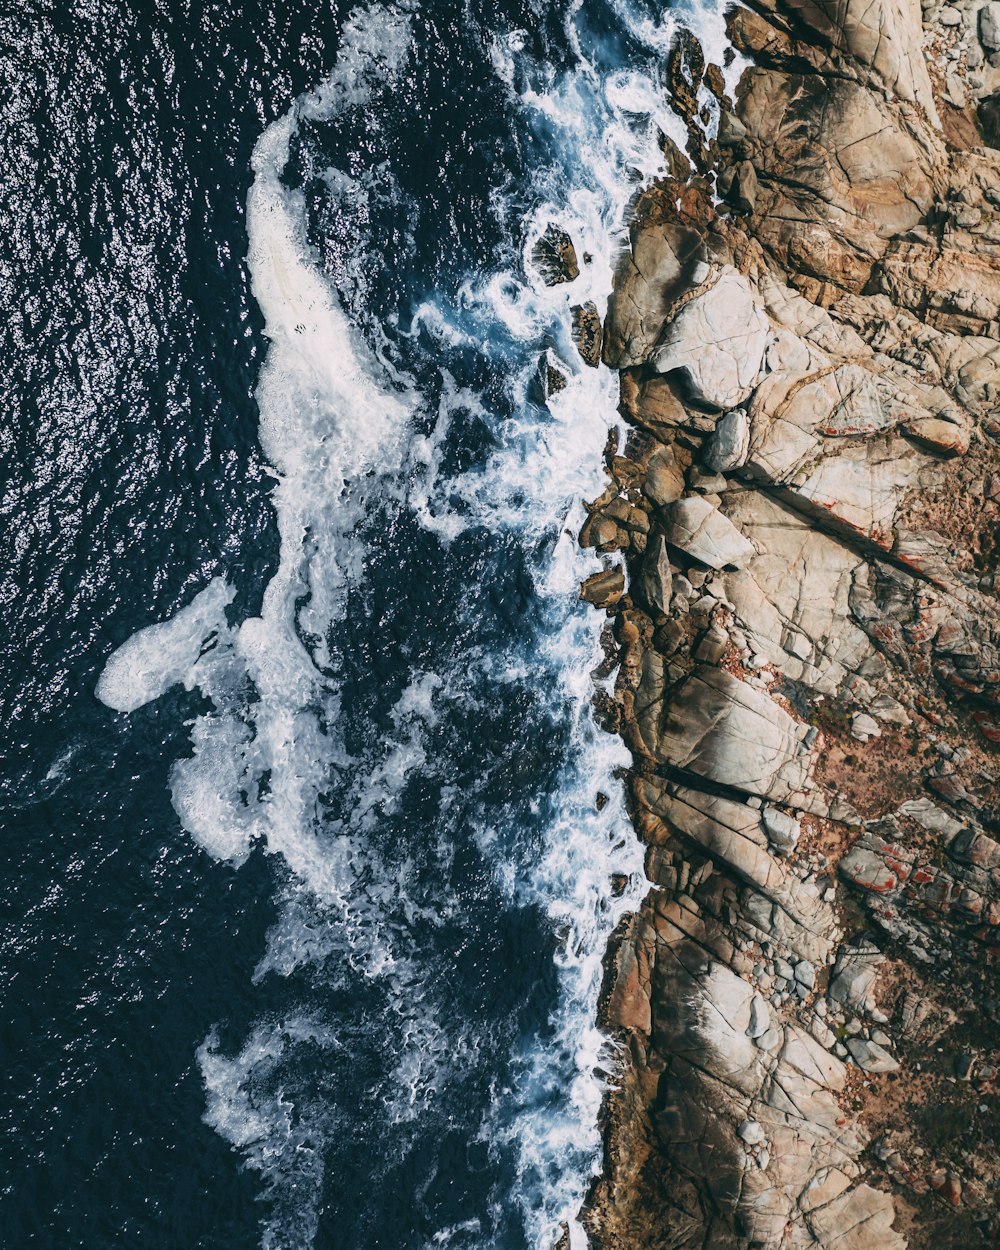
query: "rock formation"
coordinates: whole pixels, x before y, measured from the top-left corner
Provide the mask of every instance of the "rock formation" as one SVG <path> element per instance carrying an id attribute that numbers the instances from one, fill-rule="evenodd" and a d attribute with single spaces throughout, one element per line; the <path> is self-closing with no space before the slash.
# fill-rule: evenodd
<path id="1" fill-rule="evenodd" d="M 629 806 L 646 850 L 650 893 L 610 947 L 602 1023 L 620 1040 L 620 1069 L 606 1103 L 606 1168 L 584 1212 L 594 1246 L 619 1250 L 806 1250 L 967 1250 L 1000 1244 L 999 998 L 994 977 L 1000 938 L 1000 815 L 997 804 L 1000 686 L 997 520 L 1000 504 L 1000 153 L 988 146 L 1000 129 L 1000 3 L 925 6 L 925 26 L 914 0 L 757 0 L 728 14 L 730 40 L 751 62 L 732 100 L 687 33 L 667 66 L 676 109 L 688 125 L 691 164 L 668 142 L 670 175 L 641 193 L 603 326 L 597 309 L 578 316 L 586 360 L 619 370 L 625 445 L 608 444 L 608 490 L 591 504 L 581 540 L 605 558 L 582 594 L 605 613 L 620 662 L 613 696 L 596 700 L 601 720 L 632 749 Z M 717 134 L 703 130 L 705 90 L 719 101 Z"/>

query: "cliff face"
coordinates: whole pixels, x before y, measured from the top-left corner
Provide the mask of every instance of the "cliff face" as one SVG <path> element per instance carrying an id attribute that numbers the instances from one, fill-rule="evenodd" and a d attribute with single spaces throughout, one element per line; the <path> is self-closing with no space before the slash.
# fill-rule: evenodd
<path id="1" fill-rule="evenodd" d="M 688 120 L 690 162 L 668 143 L 672 176 L 641 194 L 603 328 L 603 364 L 620 371 L 625 454 L 608 451 L 609 488 L 591 505 L 581 540 L 609 557 L 581 593 L 608 615 L 621 659 L 614 696 L 599 711 L 634 754 L 628 794 L 653 889 L 610 950 L 604 1023 L 623 1040 L 621 1077 L 607 1104 L 607 1164 L 586 1214 L 597 1247 L 888 1250 L 997 1245 L 1000 1010 L 995 963 L 1000 937 L 1000 820 L 1000 611 L 995 591 L 1000 460 L 1000 153 L 982 144 L 969 100 L 989 88 L 990 66 L 973 80 L 969 65 L 990 55 L 991 7 L 929 10 L 926 59 L 920 10 L 908 0 L 764 0 L 729 14 L 730 39 L 752 62 L 732 100 L 690 36 L 680 40 L 668 68 L 676 109 Z M 697 92 L 707 87 L 721 103 L 717 138 L 705 136 Z"/>

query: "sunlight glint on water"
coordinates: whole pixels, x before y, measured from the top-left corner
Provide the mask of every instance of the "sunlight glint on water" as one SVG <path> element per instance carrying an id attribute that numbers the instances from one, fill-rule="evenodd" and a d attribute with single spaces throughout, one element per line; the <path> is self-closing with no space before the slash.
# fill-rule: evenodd
<path id="1" fill-rule="evenodd" d="M 512 1190 L 497 1181 L 494 1207 L 518 1206 L 527 1244 L 548 1250 L 568 1222 L 574 1250 L 586 1243 L 576 1216 L 601 1154 L 596 1117 L 613 1056 L 594 1023 L 604 950 L 612 927 L 645 891 L 641 851 L 627 823 L 616 773 L 628 755 L 591 720 L 592 670 L 601 657 L 599 616 L 576 603 L 578 584 L 598 565 L 577 546 L 583 500 L 603 490 L 602 451 L 617 405 L 615 374 L 582 366 L 570 341 L 570 303 L 606 303 L 616 251 L 625 244 L 626 207 L 637 185 L 662 169 L 658 130 L 684 142 L 659 78 L 672 20 L 629 17 L 618 4 L 619 17 L 646 52 L 626 68 L 583 55 L 596 41 L 576 30 L 582 7 L 565 18 L 577 64 L 562 72 L 531 60 L 517 31 L 496 32 L 491 64 L 547 159 L 533 171 L 523 270 L 474 276 L 424 302 L 409 333 L 435 343 L 443 382 L 439 419 L 430 434 L 417 429 L 424 396 L 353 327 L 309 244 L 304 196 L 284 181 L 292 144 L 303 120 L 323 125 L 377 97 L 382 106 L 410 61 L 414 10 L 372 7 L 352 14 L 331 76 L 264 132 L 256 146 L 247 212 L 251 280 L 270 344 L 256 389 L 261 445 L 279 480 L 272 495 L 281 541 L 279 568 L 265 591 L 261 616 L 231 625 L 228 587 L 217 579 L 169 623 L 140 632 L 111 657 L 97 692 L 110 707 L 129 712 L 176 683 L 201 691 L 213 706 L 192 724 L 193 756 L 173 766 L 173 804 L 187 831 L 214 857 L 241 865 L 257 841 L 284 863 L 279 915 L 253 981 L 300 978 L 323 995 L 372 993 L 366 1026 L 396 1040 L 391 1070 L 363 1092 L 407 1146 L 450 1088 L 474 1075 L 487 1039 L 472 1020 L 450 1019 L 440 982 L 449 975 L 448 951 L 427 952 L 422 932 L 470 924 L 462 897 L 429 898 L 412 884 L 419 862 L 447 879 L 462 832 L 441 805 L 438 842 L 397 859 L 377 836 L 415 778 L 434 777 L 461 808 L 431 745 L 445 715 L 477 703 L 465 672 L 475 670 L 496 687 L 538 688 L 569 742 L 552 791 L 537 795 L 530 808 L 542 831 L 533 843 L 498 817 L 477 824 L 471 836 L 508 908 L 540 909 L 560 941 L 555 957 L 558 986 L 547 1032 L 520 1038 L 474 1138 L 514 1160 Z M 343 692 L 329 642 L 367 582 L 365 530 L 374 500 L 409 514 L 446 549 L 479 529 L 510 536 L 524 553 L 540 608 L 537 636 L 514 659 L 471 642 L 453 670 L 412 671 L 373 747 L 361 754 L 340 732 Z M 353 1041 L 314 1000 L 277 1016 L 265 1011 L 236 1051 L 213 1032 L 198 1051 L 208 1121 L 259 1174 L 269 1206 L 261 1237 L 266 1249 L 311 1245 L 322 1218 L 327 1151 L 345 1131 L 335 1073 Z M 447 376 L 448 353 L 474 345 L 521 360 L 508 377 L 513 418 L 504 422 Z M 572 287 L 545 288 L 526 257 L 550 220 L 570 230 L 585 265 Z M 497 447 L 486 463 L 449 473 L 442 448 L 469 412 L 494 427 Z M 529 395 L 546 349 L 568 378 L 543 417 Z M 426 1245 L 500 1245 L 479 1218 L 438 1228 Z M 301 1078 L 302 1055 L 315 1053 L 331 1073 L 328 1089 Z M 710 57 L 721 44 L 721 18 L 700 20 Z M 334 192 L 351 187 L 345 170 L 326 178 Z M 630 880 L 620 898 L 610 894 L 614 872 Z M 508 210 L 504 225 L 516 239 L 524 225 Z M 598 791 L 612 800 L 598 812 Z"/>

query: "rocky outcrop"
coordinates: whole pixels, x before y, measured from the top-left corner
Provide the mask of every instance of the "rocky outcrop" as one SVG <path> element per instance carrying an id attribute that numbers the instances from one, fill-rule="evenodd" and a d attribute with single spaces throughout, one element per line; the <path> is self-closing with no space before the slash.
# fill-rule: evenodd
<path id="1" fill-rule="evenodd" d="M 1000 744 L 1000 416 L 1000 154 L 981 144 L 971 107 L 1000 88 L 1000 6 L 937 7 L 901 1 L 758 0 L 728 15 L 730 39 L 751 61 L 732 100 L 689 34 L 681 39 L 666 71 L 698 174 L 687 178 L 674 158 L 669 177 L 642 192 L 601 332 L 603 365 L 619 370 L 625 436 L 608 455 L 609 488 L 593 503 L 581 537 L 607 564 L 582 592 L 607 615 L 620 662 L 613 693 L 597 697 L 598 715 L 633 751 L 628 797 L 652 889 L 614 938 L 601 1021 L 621 1040 L 621 1070 L 606 1105 L 606 1166 L 584 1214 L 596 1247 L 720 1250 L 934 1250 L 998 1245 L 1000 1002 L 993 976 L 1000 945 L 1000 862 L 997 749 Z M 700 128 L 706 89 L 720 102 L 717 135 Z"/>

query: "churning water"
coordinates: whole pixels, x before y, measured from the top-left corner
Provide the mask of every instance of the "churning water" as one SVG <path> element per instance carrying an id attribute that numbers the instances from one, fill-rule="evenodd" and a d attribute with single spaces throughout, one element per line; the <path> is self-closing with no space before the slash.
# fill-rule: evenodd
<path id="1" fill-rule="evenodd" d="M 577 583 L 598 565 L 576 545 L 582 499 L 600 493 L 602 452 L 617 406 L 613 373 L 583 367 L 570 340 L 569 305 L 606 296 L 631 194 L 660 168 L 659 131 L 677 134 L 661 78 L 672 19 L 629 3 L 400 3 L 343 10 L 260 0 L 235 8 L 195 1 L 23 3 L 0 20 L 6 84 L 0 271 L 8 347 L 2 354 L 7 544 L 1 713 L 10 748 L 3 777 L 7 893 L 2 947 L 5 1077 L 0 1215 L 4 1244 L 87 1248 L 549 1248 L 569 1223 L 575 1248 L 586 1244 L 575 1217 L 600 1157 L 597 1114 L 610 1055 L 593 1022 L 607 935 L 646 886 L 615 776 L 625 754 L 589 717 L 601 621 L 576 601 Z M 531 246 L 551 220 L 570 230 L 584 264 L 574 283 L 548 289 L 530 263 Z M 567 387 L 546 402 L 538 381 L 545 358 L 567 375 Z"/>

